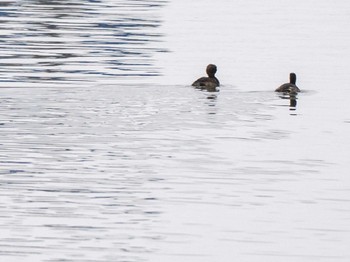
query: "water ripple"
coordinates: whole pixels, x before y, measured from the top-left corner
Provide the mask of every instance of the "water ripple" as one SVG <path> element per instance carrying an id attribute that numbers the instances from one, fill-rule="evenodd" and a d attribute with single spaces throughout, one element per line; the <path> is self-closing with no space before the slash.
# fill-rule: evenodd
<path id="1" fill-rule="evenodd" d="M 157 12 L 168 1 L 154 0 L 145 2 L 135 1 L 72 1 L 14 1 L 2 2 L 3 10 L 0 14 L 0 48 L 0 72 L 7 73 L 0 77 L 0 85 L 4 87 L 31 86 L 38 87 L 42 86 L 46 87 L 56 83 L 61 83 L 67 85 L 76 85 L 96 81 L 97 77 L 102 81 L 110 79 L 117 82 L 118 77 L 140 77 L 155 76 L 160 74 L 159 68 L 154 65 L 152 58 L 155 53 L 166 51 L 154 45 L 161 40 L 162 35 L 156 29 L 162 24 Z"/>

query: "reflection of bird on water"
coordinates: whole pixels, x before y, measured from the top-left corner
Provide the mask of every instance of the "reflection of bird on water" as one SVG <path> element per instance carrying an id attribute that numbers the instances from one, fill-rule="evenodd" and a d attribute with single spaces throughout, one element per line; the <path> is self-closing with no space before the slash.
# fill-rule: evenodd
<path id="1" fill-rule="evenodd" d="M 294 73 L 290 73 L 290 82 L 282 85 L 275 90 L 277 92 L 293 93 L 295 94 L 299 92 L 300 92 L 300 90 L 296 85 L 296 74 Z"/>
<path id="2" fill-rule="evenodd" d="M 291 93 L 290 93 L 289 97 L 290 101 L 290 110 L 296 110 L 297 103 L 297 99 L 295 94 Z"/>
<path id="3" fill-rule="evenodd" d="M 216 87 L 220 86 L 219 80 L 215 77 L 215 73 L 217 72 L 217 68 L 216 65 L 212 64 L 209 64 L 206 69 L 206 74 L 207 72 L 208 77 L 203 77 L 196 80 L 192 85 L 192 86 L 203 89 L 207 89 L 209 91 L 214 91 Z"/>
<path id="4" fill-rule="evenodd" d="M 290 109 L 291 111 L 295 111 L 297 106 L 297 93 L 289 92 L 284 92 L 280 95 L 279 96 L 280 98 L 286 100 L 288 99 L 290 103 L 289 104 Z"/>

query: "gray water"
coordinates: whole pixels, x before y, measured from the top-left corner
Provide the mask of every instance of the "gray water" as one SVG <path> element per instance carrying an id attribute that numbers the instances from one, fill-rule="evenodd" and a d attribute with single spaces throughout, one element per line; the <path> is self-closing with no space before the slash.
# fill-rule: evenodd
<path id="1" fill-rule="evenodd" d="M 348 105 L 349 85 L 348 63 L 350 56 L 350 2 L 307 1 L 296 6 L 294 1 L 217 1 L 77 1 L 2 1 L 0 12 L 0 168 L 0 261 L 7 261 L 305 261 L 349 261 L 350 222 L 349 137 L 350 109 Z M 219 92 L 207 92 L 191 88 L 190 83 L 203 74 L 207 63 L 216 63 L 219 69 L 218 76 L 222 84 Z M 297 72 L 299 87 L 303 90 L 296 98 L 277 94 L 272 91 L 288 79 L 288 73 Z"/>

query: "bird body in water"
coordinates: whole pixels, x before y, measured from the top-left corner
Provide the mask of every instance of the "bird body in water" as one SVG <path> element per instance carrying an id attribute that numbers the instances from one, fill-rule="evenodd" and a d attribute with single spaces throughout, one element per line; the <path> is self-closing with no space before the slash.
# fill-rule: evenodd
<path id="1" fill-rule="evenodd" d="M 294 73 L 290 73 L 290 82 L 282 85 L 275 90 L 277 92 L 293 93 L 297 93 L 301 91 L 300 90 L 296 85 L 296 74 Z"/>
<path id="2" fill-rule="evenodd" d="M 209 64 L 206 69 L 206 74 L 207 72 L 208 77 L 202 77 L 193 82 L 192 86 L 199 88 L 206 89 L 214 89 L 219 86 L 220 86 L 220 84 L 219 80 L 215 77 L 215 73 L 217 72 L 217 68 L 216 65 L 212 64 Z"/>

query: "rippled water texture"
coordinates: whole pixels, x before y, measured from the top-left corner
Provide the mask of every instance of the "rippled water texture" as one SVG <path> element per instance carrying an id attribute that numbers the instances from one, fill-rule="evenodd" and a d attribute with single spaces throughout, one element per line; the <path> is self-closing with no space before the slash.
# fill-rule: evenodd
<path id="1" fill-rule="evenodd" d="M 154 76 L 160 74 L 152 60 L 152 55 L 156 52 L 165 51 L 154 46 L 155 42 L 160 41 L 160 35 L 156 29 L 161 24 L 157 13 L 166 1 L 139 1 L 135 0 L 123 1 L 81 1 L 77 0 L 69 1 L 62 0 L 58 1 L 31 0 L 29 1 L 2 1 L 0 15 L 0 48 L 1 86 L 6 87 L 30 86 L 39 87 L 46 87 L 50 85 L 76 85 L 91 84 L 95 82 L 101 83 L 126 77 Z"/>
<path id="2" fill-rule="evenodd" d="M 0 144 L 0 261 L 48 261 L 141 262 L 145 261 L 224 262 L 239 261 L 258 262 L 350 261 L 349 138 L 349 84 L 347 62 L 350 56 L 350 40 L 349 33 L 350 1 L 304 1 L 296 5 L 295 1 L 215 1 L 116 1 L 0 1 Z M 189 84 L 204 73 L 206 63 L 217 63 L 220 92 L 208 92 L 191 88 Z M 301 93 L 295 96 L 277 94 L 272 90 L 287 80 L 291 70 L 296 72 Z"/>

